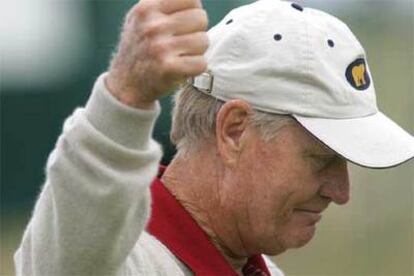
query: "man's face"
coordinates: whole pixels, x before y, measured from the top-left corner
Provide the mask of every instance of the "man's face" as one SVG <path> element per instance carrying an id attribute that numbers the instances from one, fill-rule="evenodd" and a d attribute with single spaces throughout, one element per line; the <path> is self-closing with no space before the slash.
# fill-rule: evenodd
<path id="1" fill-rule="evenodd" d="M 236 218 L 238 230 L 244 248 L 250 253 L 263 253 L 271 255 L 279 254 L 289 248 L 301 247 L 311 240 L 315 233 L 316 225 L 321 218 L 321 214 L 328 206 L 331 201 L 340 204 L 345 204 L 349 199 L 349 187 L 347 167 L 346 161 L 325 146 L 298 124 L 292 124 L 284 127 L 280 130 L 278 136 L 269 142 L 262 141 L 254 130 L 250 130 L 248 136 L 249 142 L 242 152 L 236 167 L 230 171 L 225 180 L 231 188 L 233 194 L 226 204 Z"/>

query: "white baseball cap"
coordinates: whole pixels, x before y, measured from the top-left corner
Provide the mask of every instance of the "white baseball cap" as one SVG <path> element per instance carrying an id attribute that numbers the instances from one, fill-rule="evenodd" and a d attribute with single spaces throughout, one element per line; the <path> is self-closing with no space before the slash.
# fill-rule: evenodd
<path id="1" fill-rule="evenodd" d="M 243 6 L 233 10 L 218 24 L 209 31 L 210 46 L 205 55 L 209 65 L 209 71 L 192 79 L 192 85 L 200 91 L 224 101 L 235 99 L 243 99 L 250 103 L 255 109 L 272 113 L 292 115 L 300 124 L 321 141 L 336 152 L 350 161 L 362 166 L 374 168 L 384 168 L 398 165 L 414 157 L 414 138 L 378 110 L 374 86 L 364 49 L 348 27 L 338 19 L 321 11 L 303 7 L 294 3 L 276 0 L 260 0 L 252 4 Z"/>

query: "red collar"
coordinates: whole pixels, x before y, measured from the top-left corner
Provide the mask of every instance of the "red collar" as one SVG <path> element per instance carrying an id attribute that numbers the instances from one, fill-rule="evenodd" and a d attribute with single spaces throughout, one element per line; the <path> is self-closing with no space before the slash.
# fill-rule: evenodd
<path id="1" fill-rule="evenodd" d="M 160 241 L 177 257 L 190 268 L 195 275 L 229 275 L 236 276 L 237 274 L 218 250 L 211 242 L 205 233 L 197 224 L 190 215 L 180 204 L 165 187 L 160 179 L 156 178 L 151 186 L 152 198 L 152 213 L 147 230 Z M 249 259 L 243 270 L 243 275 L 270 275 L 265 263 L 261 255 L 257 255 Z"/>

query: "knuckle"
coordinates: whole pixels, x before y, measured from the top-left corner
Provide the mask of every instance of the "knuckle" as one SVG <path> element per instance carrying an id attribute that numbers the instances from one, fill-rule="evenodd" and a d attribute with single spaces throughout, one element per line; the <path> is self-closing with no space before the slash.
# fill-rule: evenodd
<path id="1" fill-rule="evenodd" d="M 161 74 L 165 75 L 173 73 L 176 71 L 176 62 L 175 62 L 170 58 L 164 58 L 161 62 L 161 69 L 160 67 Z"/>
<path id="2" fill-rule="evenodd" d="M 149 49 L 150 54 L 153 58 L 160 59 L 165 56 L 165 55 L 169 50 L 169 44 L 166 42 L 162 40 L 156 40 L 151 43 L 150 44 L 148 51 Z"/>
<path id="3" fill-rule="evenodd" d="M 166 25 L 164 21 L 162 20 L 157 20 L 149 23 L 145 25 L 143 32 L 145 37 L 152 37 L 157 35 L 161 33 L 165 29 Z"/>
<path id="4" fill-rule="evenodd" d="M 133 10 L 135 15 L 139 17 L 140 18 L 144 18 L 148 16 L 152 11 L 153 9 L 153 4 L 150 4 L 153 2 L 144 1 L 140 1 L 139 3 L 134 6 Z"/>
<path id="5" fill-rule="evenodd" d="M 198 59 L 191 64 L 191 66 L 188 66 L 187 70 L 188 70 L 187 74 L 192 76 L 196 76 L 201 74 L 207 70 L 208 66 L 207 62 L 204 57 L 199 57 Z"/>
<path id="6" fill-rule="evenodd" d="M 200 0 L 193 0 L 192 2 L 193 6 L 200 7 L 202 7 L 202 1 Z"/>
<path id="7" fill-rule="evenodd" d="M 144 2 L 140 2 L 133 7 L 132 12 L 133 15 L 138 17 L 139 18 L 144 18 L 149 14 L 150 10 L 149 5 L 145 4 Z"/>
<path id="8" fill-rule="evenodd" d="M 209 40 L 207 34 L 204 32 L 200 32 L 198 33 L 192 37 L 192 40 L 187 44 L 192 45 L 194 45 L 194 48 L 198 50 L 197 51 L 196 53 L 202 54 L 208 49 L 209 45 Z"/>

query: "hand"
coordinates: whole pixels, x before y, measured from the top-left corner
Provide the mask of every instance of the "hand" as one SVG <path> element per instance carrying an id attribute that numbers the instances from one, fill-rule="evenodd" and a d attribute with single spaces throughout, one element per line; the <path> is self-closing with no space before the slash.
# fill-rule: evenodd
<path id="1" fill-rule="evenodd" d="M 133 107 L 144 108 L 151 108 L 155 101 L 166 94 L 189 77 L 199 75 L 207 69 L 207 63 L 203 55 L 208 47 L 208 38 L 206 32 L 208 21 L 207 13 L 202 8 L 200 0 L 141 0 L 127 14 L 118 48 L 112 60 L 106 82 L 107 87 L 115 97 L 125 104 Z"/>

